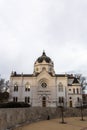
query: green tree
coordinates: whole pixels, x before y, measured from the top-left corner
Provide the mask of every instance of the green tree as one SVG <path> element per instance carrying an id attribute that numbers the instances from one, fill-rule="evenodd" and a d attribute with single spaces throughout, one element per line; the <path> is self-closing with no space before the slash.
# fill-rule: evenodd
<path id="1" fill-rule="evenodd" d="M 0 102 L 7 102 L 9 97 L 9 93 L 7 92 L 0 92 Z"/>

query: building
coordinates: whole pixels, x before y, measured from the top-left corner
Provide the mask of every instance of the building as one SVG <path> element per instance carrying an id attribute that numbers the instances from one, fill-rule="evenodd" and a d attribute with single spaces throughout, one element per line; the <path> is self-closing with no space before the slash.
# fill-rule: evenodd
<path id="1" fill-rule="evenodd" d="M 82 103 L 87 105 L 87 93 L 83 93 L 85 94 L 82 94 L 83 101 L 84 102 Z"/>
<path id="2" fill-rule="evenodd" d="M 61 105 L 62 104 L 63 104 L 68 107 L 75 107 L 78 102 L 82 99 L 82 92 L 81 87 L 79 81 L 79 79 L 75 77 L 71 74 L 56 74 L 54 70 L 54 64 L 52 60 L 47 56 L 45 52 L 44 52 L 41 54 L 43 55 L 38 58 L 37 59 L 34 64 L 34 70 L 33 74 L 17 74 L 16 72 L 12 72 L 10 78 L 10 101 L 18 102 L 23 101 L 30 104 L 32 106 L 50 107 L 56 107 Z"/>

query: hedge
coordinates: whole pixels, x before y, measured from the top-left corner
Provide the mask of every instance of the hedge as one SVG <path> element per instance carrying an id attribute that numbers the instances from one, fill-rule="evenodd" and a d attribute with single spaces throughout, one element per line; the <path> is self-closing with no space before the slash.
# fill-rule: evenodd
<path id="1" fill-rule="evenodd" d="M 30 105 L 24 102 L 9 102 L 7 103 L 0 103 L 0 108 L 17 108 L 30 107 Z"/>

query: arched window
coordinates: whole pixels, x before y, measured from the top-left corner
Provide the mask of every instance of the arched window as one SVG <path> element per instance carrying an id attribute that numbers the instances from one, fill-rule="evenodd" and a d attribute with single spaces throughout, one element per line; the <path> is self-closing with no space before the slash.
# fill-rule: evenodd
<path id="1" fill-rule="evenodd" d="M 18 101 L 18 97 L 13 97 L 13 102 L 17 102 Z"/>
<path id="2" fill-rule="evenodd" d="M 73 92 L 75 95 L 75 88 L 73 88 Z"/>
<path id="3" fill-rule="evenodd" d="M 59 103 L 64 103 L 64 97 L 59 97 Z"/>
<path id="4" fill-rule="evenodd" d="M 80 99 L 81 98 L 77 97 L 77 102 L 80 102 Z"/>
<path id="5" fill-rule="evenodd" d="M 77 94 L 79 94 L 79 89 L 77 87 Z"/>
<path id="6" fill-rule="evenodd" d="M 58 86 L 58 88 L 59 92 L 63 92 L 63 84 L 60 82 Z"/>
<path id="7" fill-rule="evenodd" d="M 27 82 L 25 85 L 25 91 L 30 91 L 30 84 Z"/>
<path id="8" fill-rule="evenodd" d="M 18 86 L 16 82 L 14 85 L 14 91 L 18 91 Z"/>
<path id="9" fill-rule="evenodd" d="M 44 68 L 43 66 L 42 70 L 46 70 L 45 66 Z"/>
<path id="10" fill-rule="evenodd" d="M 42 97 L 42 107 L 46 107 L 46 97 Z"/>
<path id="11" fill-rule="evenodd" d="M 25 97 L 25 103 L 30 103 L 30 97 Z"/>

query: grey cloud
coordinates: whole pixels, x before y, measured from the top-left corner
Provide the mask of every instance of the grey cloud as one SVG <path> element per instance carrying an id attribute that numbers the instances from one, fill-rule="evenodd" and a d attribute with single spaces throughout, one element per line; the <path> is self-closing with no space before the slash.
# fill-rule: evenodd
<path id="1" fill-rule="evenodd" d="M 9 72 L 13 69 L 18 71 L 19 72 L 25 72 L 32 73 L 33 69 L 33 64 L 36 58 L 41 55 L 43 49 L 46 51 L 48 56 L 52 57 L 52 58 L 55 63 L 55 68 L 56 72 L 65 72 L 69 70 L 76 70 L 80 68 L 79 64 L 81 64 L 84 68 L 87 64 L 86 62 L 87 58 L 86 59 L 87 51 L 87 35 L 86 37 L 87 31 L 87 1 L 85 0 L 72 0 L 74 1 L 66 0 L 31 0 L 33 1 L 25 0 L 16 0 L 14 1 L 10 0 L 6 1 L 6 0 L 2 1 L 2 0 L 0 2 L 0 55 L 0 59 L 1 59 L 0 63 L 1 69 L 2 70 L 0 73 L 3 75 L 8 75 L 9 78 Z M 87 71 L 86 66 L 85 68 Z"/>

